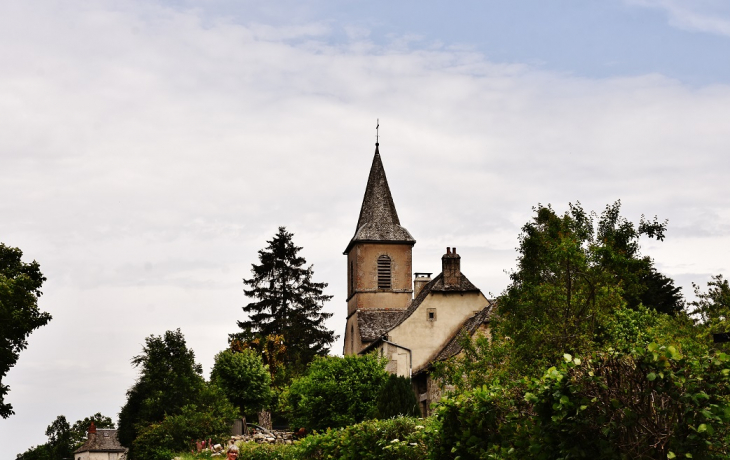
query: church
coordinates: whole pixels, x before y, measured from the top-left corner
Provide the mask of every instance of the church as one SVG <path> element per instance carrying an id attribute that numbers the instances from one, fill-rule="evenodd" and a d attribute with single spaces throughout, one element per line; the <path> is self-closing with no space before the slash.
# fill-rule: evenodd
<path id="1" fill-rule="evenodd" d="M 423 415 L 429 415 L 431 403 L 440 399 L 440 390 L 430 377 L 432 363 L 450 358 L 461 352 L 460 339 L 465 334 L 472 336 L 478 332 L 488 334 L 489 319 L 493 310 L 493 304 L 460 270 L 461 257 L 454 248 L 447 248 L 442 258 L 442 272 L 431 278 L 432 273 L 412 272 L 412 252 L 416 241 L 407 229 L 401 226 L 389 187 L 379 150 L 377 142 L 355 233 L 344 251 L 347 261 L 347 320 L 344 338 L 344 355 L 376 353 L 389 358 L 386 368 L 391 373 L 409 377 L 419 398 Z"/>

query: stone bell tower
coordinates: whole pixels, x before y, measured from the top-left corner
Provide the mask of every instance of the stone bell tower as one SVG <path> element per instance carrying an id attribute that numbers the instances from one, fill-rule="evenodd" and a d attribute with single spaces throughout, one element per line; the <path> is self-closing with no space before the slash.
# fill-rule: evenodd
<path id="1" fill-rule="evenodd" d="M 379 143 L 376 143 L 375 153 L 370 171 L 355 233 L 343 253 L 347 256 L 347 307 L 348 317 L 345 335 L 344 354 L 356 354 L 363 346 L 364 333 L 360 331 L 363 321 L 358 321 L 358 317 L 365 313 L 368 318 L 366 322 L 369 326 L 375 319 L 393 316 L 391 313 L 401 312 L 407 308 L 412 298 L 412 249 L 416 241 L 406 229 L 401 226 L 389 187 L 379 151 Z"/>

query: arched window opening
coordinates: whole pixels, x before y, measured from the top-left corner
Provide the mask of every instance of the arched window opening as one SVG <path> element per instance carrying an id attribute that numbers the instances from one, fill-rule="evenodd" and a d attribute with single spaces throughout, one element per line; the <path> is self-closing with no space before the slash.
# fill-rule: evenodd
<path id="1" fill-rule="evenodd" d="M 350 334 L 350 348 L 351 354 L 355 354 L 354 341 L 354 325 L 351 325 Z"/>
<path id="2" fill-rule="evenodd" d="M 349 278 L 350 295 L 354 294 L 355 290 L 354 277 L 354 268 L 352 260 L 350 263 Z"/>
<path id="3" fill-rule="evenodd" d="M 392 289 L 391 274 L 391 258 L 387 255 L 382 255 L 378 258 L 377 265 L 378 289 Z"/>

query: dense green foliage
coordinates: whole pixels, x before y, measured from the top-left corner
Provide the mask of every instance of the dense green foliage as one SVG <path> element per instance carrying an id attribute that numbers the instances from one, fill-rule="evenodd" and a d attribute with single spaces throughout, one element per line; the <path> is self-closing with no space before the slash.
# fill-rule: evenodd
<path id="1" fill-rule="evenodd" d="M 238 322 L 241 332 L 229 335 L 231 340 L 254 346 L 267 360 L 271 354 L 264 353 L 268 342 L 280 336 L 283 340 L 283 364 L 265 361 L 272 371 L 278 369 L 282 370 L 274 376 L 275 384 L 279 384 L 277 376 L 288 382 L 292 376 L 299 375 L 316 356 L 325 356 L 329 351 L 329 346 L 337 337 L 334 332 L 327 329 L 324 323 L 333 314 L 322 312 L 323 306 L 333 296 L 322 294 L 328 283 L 317 283 L 312 280 L 313 266 L 305 267 L 306 260 L 297 254 L 303 248 L 295 246 L 292 239 L 293 234 L 280 227 L 277 234 L 268 242 L 268 246 L 258 252 L 260 264 L 252 264 L 252 278 L 243 280 L 246 296 L 255 300 L 242 308 L 249 318 Z"/>
<path id="2" fill-rule="evenodd" d="M 27 337 L 36 329 L 48 323 L 51 319 L 51 315 L 46 312 L 42 312 L 38 307 L 38 298 L 42 295 L 41 286 L 46 279 L 42 274 L 37 262 L 26 263 L 22 262 L 22 250 L 0 243 L 0 417 L 7 418 L 14 413 L 11 404 L 5 402 L 5 397 L 9 391 L 9 387 L 2 383 L 9 370 L 17 363 L 19 353 L 27 347 Z"/>
<path id="3" fill-rule="evenodd" d="M 297 454 L 295 458 L 303 460 L 317 460 L 332 459 L 355 460 L 417 460 L 426 459 L 428 454 L 428 441 L 431 430 L 429 422 L 417 418 L 400 417 L 384 420 L 372 420 L 337 430 L 329 430 L 325 433 L 303 439 L 297 446 Z"/>
<path id="4" fill-rule="evenodd" d="M 133 444 L 134 457 L 146 460 L 168 460 L 174 457 L 173 452 L 183 451 L 190 448 L 193 442 L 204 439 L 208 439 L 225 444 L 230 435 L 231 422 L 238 415 L 238 411 L 227 399 L 221 390 L 213 384 L 206 384 L 197 396 L 196 403 L 183 406 L 178 414 L 165 416 L 160 422 L 150 424 L 141 428 Z"/>
<path id="5" fill-rule="evenodd" d="M 599 219 L 576 206 L 560 217 L 549 207 L 538 206 L 535 218 L 522 229 L 517 270 L 511 274 L 511 284 L 499 300 L 499 316 L 492 319 L 491 338 L 464 339 L 464 354 L 438 367 L 438 374 L 457 389 L 437 409 L 440 428 L 431 445 L 431 458 L 475 459 L 524 458 L 547 459 L 607 459 L 728 458 L 730 451 L 730 356 L 723 353 L 725 346 L 712 345 L 709 332 L 728 331 L 730 288 L 721 276 L 713 277 L 705 294 L 695 285 L 694 320 L 682 309 L 684 304 L 674 283 L 656 270 L 650 258 L 640 255 L 638 240 L 641 235 L 663 239 L 666 224 L 641 220 L 637 227 L 619 216 L 619 203 L 607 207 Z"/>
<path id="6" fill-rule="evenodd" d="M 296 445 L 272 444 L 260 444 L 250 442 L 238 444 L 239 448 L 239 459 L 254 460 L 294 460 L 298 459 L 298 450 Z"/>
<path id="7" fill-rule="evenodd" d="M 381 387 L 376 400 L 376 417 L 380 419 L 385 419 L 400 416 L 420 417 L 421 411 L 409 378 L 398 376 L 394 374 L 390 374 L 388 378 Z"/>
<path id="8" fill-rule="evenodd" d="M 140 376 L 134 386 L 127 391 L 127 401 L 119 413 L 119 439 L 123 445 L 130 448 L 130 458 L 137 458 L 134 452 L 133 443 L 142 429 L 152 424 L 161 422 L 165 417 L 180 414 L 184 406 L 197 403 L 200 395 L 206 384 L 201 376 L 202 370 L 201 366 L 195 363 L 194 352 L 187 348 L 183 334 L 179 329 L 175 331 L 168 331 L 162 336 L 151 336 L 146 338 L 142 354 L 132 358 L 133 365 L 140 368 Z"/>
<path id="9" fill-rule="evenodd" d="M 635 309 L 643 306 L 676 314 L 683 304 L 677 288 L 655 270 L 651 258 L 640 255 L 639 236 L 652 237 L 663 240 L 667 224 L 642 219 L 637 226 L 620 216 L 620 202 L 606 207 L 600 218 L 594 213 L 586 213 L 579 204 L 569 206 L 569 211 L 560 216 L 549 206 L 537 206 L 535 217 L 522 228 L 517 269 L 510 274 L 511 283 L 498 301 L 499 320 L 493 326 L 499 336 L 510 340 L 509 359 L 512 370 L 524 375 L 552 363 L 564 352 L 581 353 L 592 349 L 601 339 L 600 334 L 616 309 L 624 306 Z"/>
<path id="10" fill-rule="evenodd" d="M 632 459 L 700 458 L 705 459 L 726 459 L 730 451 L 727 440 L 730 435 L 730 357 L 722 353 L 705 353 L 701 355 L 684 355 L 675 346 L 664 346 L 653 342 L 643 348 L 635 348 L 628 352 L 595 352 L 581 359 L 566 354 L 562 363 L 547 370 L 541 378 L 528 378 L 502 383 L 495 381 L 449 399 L 441 406 L 438 416 L 441 422 L 440 439 L 434 443 L 434 458 L 459 458 L 463 459 L 514 458 L 555 459 L 561 458 Z"/>
<path id="11" fill-rule="evenodd" d="M 268 406 L 272 399 L 271 380 L 269 373 L 263 363 L 261 356 L 249 349 L 238 352 L 227 350 L 220 352 L 215 358 L 215 363 L 211 375 L 211 381 L 219 386 L 230 402 L 239 408 L 241 414 L 249 416 Z"/>
<path id="12" fill-rule="evenodd" d="M 318 358 L 311 363 L 305 375 L 294 380 L 284 398 L 285 411 L 289 414 L 290 427 L 322 430 L 328 428 L 337 428 L 355 424 L 375 415 L 377 394 L 389 375 L 384 368 L 386 360 L 371 354 L 364 356 L 326 357 Z"/>
<path id="13" fill-rule="evenodd" d="M 31 448 L 25 452 L 17 455 L 16 460 L 53 460 L 67 458 L 72 458 L 72 453 L 83 444 L 87 436 L 91 422 L 93 422 L 97 428 L 113 428 L 114 425 L 110 417 L 103 416 L 100 412 L 93 415 L 77 421 L 71 427 L 63 415 L 58 416 L 51 425 L 48 426 L 45 433 L 48 438 L 48 442 Z"/>
<path id="14" fill-rule="evenodd" d="M 239 459 L 256 460 L 323 460 L 327 459 L 360 460 L 424 460 L 428 459 L 429 441 L 434 438 L 435 430 L 433 419 L 426 420 L 404 417 L 385 420 L 371 420 L 339 429 L 329 430 L 309 436 L 291 445 L 258 444 L 253 442 L 238 443 L 239 449 Z M 207 454 L 188 455 L 182 454 L 181 459 L 188 460 L 209 458 Z"/>

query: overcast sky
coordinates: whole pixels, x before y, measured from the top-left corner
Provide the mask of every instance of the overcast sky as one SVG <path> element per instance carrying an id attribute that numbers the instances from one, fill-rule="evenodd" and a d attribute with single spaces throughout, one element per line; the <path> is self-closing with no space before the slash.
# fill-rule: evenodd
<path id="1" fill-rule="evenodd" d="M 329 282 L 331 328 L 344 334 L 346 262 L 342 253 L 354 232 L 374 147 L 376 118 L 380 119 L 381 153 L 401 222 L 415 236 L 414 271 L 438 272 L 446 245 L 458 247 L 464 273 L 488 295 L 502 292 L 515 262 L 518 233 L 537 203 L 550 203 L 561 213 L 571 201 L 597 211 L 620 198 L 624 215 L 635 222 L 643 214 L 670 220 L 665 242 L 643 241 L 642 250 L 689 295 L 692 281 L 705 285 L 711 274 L 728 273 L 730 208 L 730 4 L 723 0 L 604 0 L 510 0 L 447 2 L 412 1 L 184 1 L 4 0 L 0 12 L 0 242 L 23 249 L 25 261 L 37 260 L 47 278 L 39 304 L 54 319 L 29 337 L 29 346 L 6 378 L 16 415 L 0 422 L 1 457 L 8 458 L 46 440 L 44 429 L 61 413 L 71 422 L 99 411 L 115 419 L 138 372 L 129 364 L 149 335 L 180 328 L 208 375 L 215 354 L 225 348 L 246 303 L 241 282 L 279 225 L 290 230 L 319 281 Z M 341 337 L 332 352 L 342 353 Z"/>

